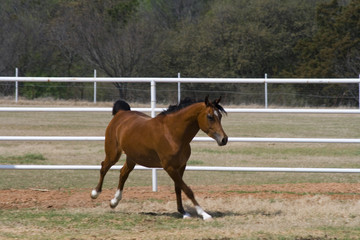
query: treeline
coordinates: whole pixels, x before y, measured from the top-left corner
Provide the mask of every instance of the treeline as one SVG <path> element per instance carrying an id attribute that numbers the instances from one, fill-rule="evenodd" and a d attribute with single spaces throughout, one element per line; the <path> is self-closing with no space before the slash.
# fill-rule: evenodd
<path id="1" fill-rule="evenodd" d="M 92 76 L 93 69 L 97 69 L 97 76 L 116 77 L 176 77 L 179 71 L 183 77 L 236 77 L 243 78 L 263 77 L 266 72 L 269 77 L 356 78 L 360 72 L 360 0 L 254 0 L 250 1 L 242 0 L 91 0 L 2 0 L 0 8 L 0 76 L 13 76 L 15 67 L 19 68 L 19 76 Z M 271 98 L 274 103 L 284 104 L 298 98 L 304 98 L 302 93 L 310 91 L 312 95 L 319 97 L 312 99 L 326 105 L 358 105 L 358 86 L 350 85 L 305 85 L 271 86 L 272 94 Z M 195 97 L 203 92 L 220 90 L 227 94 L 228 102 L 239 103 L 249 100 L 249 94 L 263 92 L 263 86 L 249 85 L 232 85 L 214 86 L 207 84 L 189 84 L 182 86 L 184 91 Z M 22 84 L 23 95 L 31 98 L 49 95 L 61 98 L 68 98 L 86 94 L 80 83 L 71 88 L 66 84 L 57 84 L 64 88 L 42 87 L 33 84 Z M 142 89 L 149 88 L 140 84 L 116 83 L 117 95 L 126 99 L 142 101 L 148 98 Z M 1 95 L 13 94 L 12 84 L 1 85 Z"/>

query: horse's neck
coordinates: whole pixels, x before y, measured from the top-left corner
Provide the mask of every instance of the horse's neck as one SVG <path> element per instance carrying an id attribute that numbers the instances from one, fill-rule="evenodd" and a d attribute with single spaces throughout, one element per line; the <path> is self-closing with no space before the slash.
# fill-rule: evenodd
<path id="1" fill-rule="evenodd" d="M 174 136 L 175 137 L 181 139 L 181 141 L 188 142 L 190 143 L 192 139 L 193 139 L 200 129 L 199 127 L 198 120 L 198 116 L 201 111 L 204 107 L 202 103 L 197 103 L 190 106 L 175 113 L 168 115 L 169 119 L 170 120 L 166 122 L 170 125 L 168 127 Z"/>

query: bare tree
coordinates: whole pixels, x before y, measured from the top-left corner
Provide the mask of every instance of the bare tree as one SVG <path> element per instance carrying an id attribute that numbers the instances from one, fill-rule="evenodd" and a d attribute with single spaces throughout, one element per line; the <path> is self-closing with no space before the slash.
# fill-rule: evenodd
<path id="1" fill-rule="evenodd" d="M 93 8 L 82 9 L 76 22 L 76 29 L 78 50 L 80 54 L 85 60 L 101 70 L 107 75 L 111 77 L 120 77 L 137 76 L 141 71 L 141 63 L 149 60 L 153 54 L 154 50 L 153 45 L 153 33 L 151 25 L 146 22 L 139 15 L 135 14 L 124 21 L 123 19 L 119 22 L 109 18 L 106 9 L 98 6 L 97 10 Z M 126 98 L 127 90 L 127 83 L 115 83 L 115 86 L 118 88 L 120 97 Z M 81 20 L 86 18 L 86 22 Z"/>

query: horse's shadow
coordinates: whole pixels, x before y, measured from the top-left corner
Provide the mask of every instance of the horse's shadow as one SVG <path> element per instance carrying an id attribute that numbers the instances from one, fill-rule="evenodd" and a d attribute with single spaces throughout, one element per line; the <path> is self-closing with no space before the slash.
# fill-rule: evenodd
<path id="1" fill-rule="evenodd" d="M 245 212 L 223 211 L 224 212 L 216 211 L 208 211 L 206 212 L 216 219 L 219 219 L 227 217 L 243 217 L 251 215 L 252 216 L 258 216 L 271 217 L 278 216 L 283 214 L 283 211 L 280 210 L 268 211 L 260 209 L 258 210 L 250 210 Z M 165 212 L 160 213 L 154 212 L 142 212 L 139 214 L 154 216 L 165 216 L 175 218 L 182 218 L 181 214 L 177 212 L 171 212 L 163 213 Z M 195 208 L 189 207 L 186 208 L 186 209 L 188 213 L 193 217 L 191 218 L 201 218 L 197 213 Z"/>
<path id="2" fill-rule="evenodd" d="M 179 213 L 177 212 L 170 212 L 166 213 L 162 212 L 141 212 L 138 214 L 149 216 L 163 217 L 162 216 L 180 219 L 184 217 Z M 244 214 L 227 211 L 223 212 L 217 211 L 207 211 L 207 213 L 211 215 L 214 218 L 222 218 L 232 216 L 240 216 Z M 195 209 L 188 209 L 187 211 L 189 212 L 193 219 L 194 218 L 201 218 L 201 216 L 198 216 Z"/>

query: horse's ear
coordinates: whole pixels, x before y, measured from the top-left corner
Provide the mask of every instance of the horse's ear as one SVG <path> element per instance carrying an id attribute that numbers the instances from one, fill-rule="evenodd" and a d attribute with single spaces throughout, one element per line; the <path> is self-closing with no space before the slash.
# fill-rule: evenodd
<path id="1" fill-rule="evenodd" d="M 205 102 L 206 106 L 208 106 L 212 103 L 210 103 L 208 97 L 209 99 L 209 95 L 208 94 L 205 98 Z"/>
<path id="2" fill-rule="evenodd" d="M 215 105 L 219 104 L 219 102 L 220 102 L 222 97 L 220 96 L 219 98 L 214 101 Z"/>

